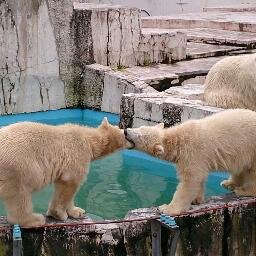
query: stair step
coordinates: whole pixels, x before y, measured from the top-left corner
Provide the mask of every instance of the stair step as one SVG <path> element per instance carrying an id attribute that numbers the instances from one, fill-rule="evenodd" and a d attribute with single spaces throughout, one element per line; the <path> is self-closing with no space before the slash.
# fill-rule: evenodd
<path id="1" fill-rule="evenodd" d="M 237 31 L 252 32 L 256 32 L 256 17 L 255 13 L 251 12 L 203 12 L 199 13 L 193 13 L 179 14 L 168 16 L 162 16 L 142 17 L 142 28 L 156 28 L 171 29 L 176 28 L 180 29 L 203 28 L 219 29 L 226 30 Z"/>
<path id="2" fill-rule="evenodd" d="M 217 45 L 201 43 L 188 42 L 186 51 L 187 53 L 187 58 L 190 59 L 203 58 L 207 57 L 220 56 L 226 55 L 229 53 L 243 50 L 245 49 L 244 47 L 240 47 L 223 45 Z"/>
<path id="3" fill-rule="evenodd" d="M 207 7 L 203 8 L 203 11 L 207 12 L 212 11 L 217 12 L 215 11 L 234 12 L 256 12 L 256 5 L 254 4 L 243 4 L 239 5 L 224 6 L 216 7 Z"/>
<path id="4" fill-rule="evenodd" d="M 192 85 L 182 86 L 170 88 L 167 92 L 155 93 L 127 94 L 122 96 L 120 116 L 122 126 L 126 127 L 130 126 L 134 127 L 138 127 L 142 125 L 151 125 L 156 123 L 163 122 L 168 126 L 171 126 L 190 119 L 199 119 L 212 114 L 223 110 L 224 109 L 209 106 L 204 103 L 201 98 L 203 90 L 202 85 L 196 85 Z M 126 111 L 128 106 L 130 111 Z"/>
<path id="5" fill-rule="evenodd" d="M 163 83 L 169 84 L 169 87 L 173 85 L 180 85 L 183 81 L 187 79 L 194 78 L 197 76 L 206 76 L 212 66 L 217 62 L 223 58 L 223 56 L 218 57 L 214 57 L 204 58 L 189 60 L 185 60 L 181 61 L 171 64 L 158 64 L 147 66 L 140 66 L 128 68 L 124 69 L 121 71 L 123 75 L 132 77 L 141 81 L 143 81 L 148 84 L 155 88 L 160 87 L 160 84 Z M 162 92 L 164 88 L 158 88 Z"/>
<path id="6" fill-rule="evenodd" d="M 187 40 L 191 42 L 198 42 L 214 44 L 223 44 L 237 46 L 245 46 L 251 48 L 255 48 L 256 46 L 256 33 L 246 32 L 232 31 L 216 29 L 201 28 L 185 29 L 170 29 L 148 28 L 143 28 L 141 33 L 154 34 L 165 34 L 167 33 L 172 34 L 177 31 L 180 31 L 187 34 Z"/>

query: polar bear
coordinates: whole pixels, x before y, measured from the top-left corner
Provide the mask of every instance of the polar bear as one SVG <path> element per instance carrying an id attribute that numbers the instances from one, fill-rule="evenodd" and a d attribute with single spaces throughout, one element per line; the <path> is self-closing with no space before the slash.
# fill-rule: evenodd
<path id="1" fill-rule="evenodd" d="M 31 196 L 34 191 L 40 190 L 48 184 L 53 183 L 55 187 L 55 191 L 47 213 L 48 215 L 61 220 L 66 220 L 68 217 L 79 218 L 83 216 L 86 211 L 74 205 L 74 196 L 80 185 L 87 175 L 90 162 L 109 154 L 117 150 L 131 146 L 131 145 L 125 138 L 123 130 L 109 124 L 106 117 L 98 128 L 92 128 L 70 124 L 55 126 L 29 122 L 16 123 L 0 129 L 0 197 L 4 202 L 7 212 L 7 218 L 10 223 L 17 223 L 24 227 L 37 226 L 45 224 L 44 215 L 33 213 Z"/>
<path id="2" fill-rule="evenodd" d="M 177 215 L 189 209 L 192 203 L 201 203 L 204 199 L 204 183 L 210 171 L 219 170 L 228 171 L 231 175 L 229 179 L 222 182 L 223 186 L 233 190 L 237 195 L 252 196 L 256 196 L 256 113 L 250 110 L 240 109 L 226 110 L 199 120 L 190 120 L 176 126 L 164 129 L 164 125 L 160 124 L 151 127 L 147 126 L 125 130 L 126 138 L 138 149 L 165 160 L 173 162 L 177 164 L 177 170 L 180 182 L 170 204 L 161 206 L 160 210 L 167 214 L 173 215 Z"/>
<path id="3" fill-rule="evenodd" d="M 256 54 L 249 54 L 247 55 L 233 56 L 227 57 L 221 60 L 214 65 L 210 70 L 206 78 L 203 99 L 208 105 L 224 108 L 243 108 L 250 109 L 256 111 Z"/>

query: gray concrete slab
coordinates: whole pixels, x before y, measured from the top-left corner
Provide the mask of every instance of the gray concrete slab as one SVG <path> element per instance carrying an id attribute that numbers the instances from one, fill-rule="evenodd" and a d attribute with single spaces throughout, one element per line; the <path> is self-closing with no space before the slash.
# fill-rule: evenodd
<path id="1" fill-rule="evenodd" d="M 200 13 L 193 13 L 179 14 L 167 16 L 162 16 L 142 17 L 142 28 L 162 28 L 166 29 L 177 28 L 185 29 L 198 28 L 204 28 L 219 29 L 237 31 L 252 32 L 256 32 L 256 15 L 251 12 L 204 12 Z"/>
<path id="2" fill-rule="evenodd" d="M 256 47 L 256 35 L 255 33 L 247 32 L 231 31 L 219 29 L 200 28 L 182 29 L 172 29 L 150 28 L 143 28 L 141 33 L 154 34 L 167 34 L 167 33 L 171 34 L 176 31 L 180 31 L 186 33 L 187 35 L 187 40 L 191 42 L 199 42 L 215 44 L 222 44 L 238 46 L 246 46 L 252 48 Z"/>

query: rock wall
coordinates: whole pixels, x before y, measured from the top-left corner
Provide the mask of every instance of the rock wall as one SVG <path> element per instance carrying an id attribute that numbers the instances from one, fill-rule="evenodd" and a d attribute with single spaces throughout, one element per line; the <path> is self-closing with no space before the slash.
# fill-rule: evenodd
<path id="1" fill-rule="evenodd" d="M 55 36 L 49 15 L 47 1 L 27 0 L 16 1 L 12 0 L 0 1 L 0 114 L 6 114 L 24 112 L 29 112 L 60 108 L 65 107 L 64 83 L 59 76 L 59 60 L 57 48 L 55 42 Z"/>

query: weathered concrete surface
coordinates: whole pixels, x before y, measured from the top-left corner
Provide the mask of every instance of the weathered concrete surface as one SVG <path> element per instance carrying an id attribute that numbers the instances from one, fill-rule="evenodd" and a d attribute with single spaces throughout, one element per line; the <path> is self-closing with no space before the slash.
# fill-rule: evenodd
<path id="1" fill-rule="evenodd" d="M 190 42 L 198 42 L 214 44 L 219 44 L 239 46 L 245 46 L 249 48 L 255 48 L 256 44 L 256 38 L 255 33 L 247 32 L 231 31 L 219 29 L 201 28 L 196 28 L 186 29 L 182 28 L 178 29 L 171 29 L 151 28 L 143 28 L 142 31 L 144 33 L 157 33 L 161 34 L 168 33 L 172 33 L 178 31 L 180 31 L 186 34 L 187 34 L 187 40 Z"/>
<path id="2" fill-rule="evenodd" d="M 212 11 L 217 12 L 215 11 L 234 12 L 256 12 L 256 5 L 252 3 L 253 4 L 248 3 L 244 3 L 240 5 L 230 5 L 226 6 L 212 7 L 205 7 L 204 6 L 203 11 L 207 12 Z"/>
<path id="3" fill-rule="evenodd" d="M 21 112 L 31 112 L 65 107 L 65 103 L 64 84 L 59 76 L 59 60 L 55 40 L 54 32 L 49 15 L 46 1 L 20 1 L 6 0 L 0 2 L 0 114 L 7 114 Z"/>
<path id="4" fill-rule="evenodd" d="M 140 38 L 141 31 L 140 26 L 140 11 L 136 8 L 130 8 L 118 6 L 89 4 L 83 3 L 74 3 L 74 12 L 81 16 L 86 15 L 90 15 L 89 23 L 87 27 L 82 27 L 84 34 L 89 36 L 87 51 L 92 52 L 93 58 L 89 64 L 95 62 L 103 65 L 115 67 L 122 66 L 132 66 L 137 64 L 136 56 Z"/>
<path id="5" fill-rule="evenodd" d="M 149 31 L 142 32 L 138 49 L 137 62 L 139 65 L 144 66 L 148 65 L 151 63 L 170 63 L 174 61 L 182 60 L 186 58 L 186 49 L 187 37 L 185 33 L 177 31 L 174 31 L 170 33 L 153 33 Z"/>
<path id="6" fill-rule="evenodd" d="M 139 66 L 135 67 L 114 70 L 108 67 L 97 64 L 87 65 L 84 71 L 84 74 L 81 86 L 75 97 L 80 102 L 83 107 L 91 108 L 114 113 L 120 113 L 121 98 L 123 94 L 134 93 L 156 93 L 159 91 L 164 91 L 173 86 L 182 85 L 189 83 L 203 82 L 209 70 L 221 57 L 216 58 L 200 59 L 195 60 L 178 62 L 170 65 L 163 64 L 153 65 L 142 67 Z"/>
<path id="7" fill-rule="evenodd" d="M 88 35 L 88 42 L 87 46 L 84 50 L 91 53 L 92 57 L 87 60 L 87 64 L 96 63 L 116 68 L 120 68 L 141 65 L 146 65 L 152 63 L 172 62 L 174 60 L 178 60 L 185 59 L 186 55 L 186 35 L 181 32 L 174 32 L 170 35 L 150 35 L 141 33 L 141 27 L 140 10 L 136 8 L 131 8 L 102 4 L 97 4 L 75 3 L 74 8 L 75 15 L 79 16 L 78 22 L 83 19 L 83 15 L 90 17 L 87 26 L 82 26 L 80 30 L 84 30 L 84 35 Z"/>
<path id="8" fill-rule="evenodd" d="M 205 76 L 213 65 L 218 61 L 224 57 L 213 57 L 211 58 L 199 59 L 182 61 L 167 65 L 165 64 L 160 64 L 152 65 L 145 67 L 133 67 L 121 70 L 124 75 L 128 75 L 145 82 L 146 83 L 158 91 L 163 91 L 171 87 L 176 85 L 180 85 L 185 84 L 187 80 L 196 79 L 197 77 L 201 77 Z"/>
<path id="9" fill-rule="evenodd" d="M 97 64 L 94 64 L 86 66 L 85 73 L 82 85 L 82 93 L 78 96 L 83 107 L 90 108 L 113 113 L 119 113 L 120 111 L 121 98 L 124 93 L 130 93 L 157 92 L 153 88 L 144 82 L 136 78 L 131 75 L 125 74 L 120 70 L 113 70 L 109 67 L 104 66 Z"/>
<path id="10" fill-rule="evenodd" d="M 256 32 L 256 15 L 252 12 L 211 12 L 204 12 L 200 13 L 183 14 L 168 16 L 162 16 L 142 17 L 142 28 L 162 28 L 164 29 L 183 28 L 189 29 L 194 28 L 205 28 L 218 29 L 238 31 L 251 32 Z"/>
<path id="11" fill-rule="evenodd" d="M 188 42 L 187 45 L 187 58 L 189 59 L 193 59 L 210 57 L 227 55 L 229 53 L 234 52 L 243 50 L 245 48 L 240 47 L 223 45 L 217 45 L 201 43 Z"/>
<path id="12" fill-rule="evenodd" d="M 114 70 L 108 67 L 97 64 L 87 65 L 84 71 L 84 74 L 81 86 L 75 97 L 80 102 L 82 107 L 91 108 L 114 113 L 120 113 L 121 98 L 123 94 L 136 93 L 134 94 L 147 93 L 153 93 L 155 97 L 160 98 L 163 94 L 157 94 L 157 92 L 165 91 L 174 86 L 199 83 L 203 84 L 205 77 L 212 66 L 223 57 L 214 57 L 212 58 L 198 59 L 178 62 L 173 64 L 160 64 L 143 67 L 138 66 L 134 67 Z M 130 112 L 126 107 L 126 111 Z"/>
<path id="13" fill-rule="evenodd" d="M 23 241 L 24 255 L 60 255 L 117 256 L 123 255 L 142 256 L 148 256 L 152 255 L 151 235 L 150 220 L 145 219 L 155 219 L 159 217 L 159 213 L 157 208 L 131 210 L 122 221 L 118 221 L 111 223 L 94 223 L 89 219 L 85 218 L 78 221 L 69 220 L 65 223 L 55 222 L 51 219 L 47 219 L 47 227 L 42 227 L 22 230 L 22 237 Z M 200 206 L 194 206 L 185 214 L 176 217 L 176 221 L 179 226 L 180 234 L 176 255 L 183 256 L 210 255 L 208 256 L 225 255 L 236 256 L 255 255 L 256 251 L 256 198 L 244 197 L 238 198 L 233 195 L 227 195 L 223 197 L 215 197 L 208 200 Z M 1 256 L 7 256 L 12 255 L 12 237 L 10 227 L 6 222 L 6 218 L 1 218 L 0 233 L 0 248 Z M 167 254 L 172 236 L 172 232 L 162 228 L 162 249 L 163 255 Z"/>
<path id="14" fill-rule="evenodd" d="M 164 92 L 160 93 L 127 94 L 122 97 L 120 112 L 120 123 L 123 128 L 132 127 L 138 127 L 142 125 L 152 125 L 160 122 L 164 122 L 166 127 L 168 127 L 190 119 L 199 119 L 211 114 L 221 111 L 223 109 L 208 106 L 201 100 L 203 91 L 203 86 L 194 84 L 190 85 L 172 87 Z"/>

